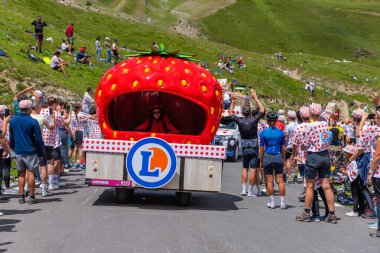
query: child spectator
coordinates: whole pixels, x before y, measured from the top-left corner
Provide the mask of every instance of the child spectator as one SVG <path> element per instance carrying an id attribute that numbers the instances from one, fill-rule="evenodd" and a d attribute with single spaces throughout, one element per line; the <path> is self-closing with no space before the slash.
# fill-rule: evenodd
<path id="1" fill-rule="evenodd" d="M 97 118 L 90 118 L 88 121 L 88 138 L 91 139 L 102 139 L 102 135 L 101 131 Z M 97 115 L 96 108 L 95 106 L 92 106 L 89 112 L 90 115 L 94 117 L 98 116 Z"/>
<path id="2" fill-rule="evenodd" d="M 352 198 L 353 198 L 353 210 L 350 212 L 346 213 L 346 216 L 353 217 L 357 217 L 362 214 L 364 214 L 365 209 L 364 200 L 361 193 L 361 189 L 359 180 L 362 180 L 358 176 L 359 172 L 358 171 L 358 166 L 356 160 L 355 160 L 348 163 L 346 169 L 341 169 L 341 172 L 346 175 L 348 175 L 348 177 L 350 181 Z M 348 160 L 356 153 L 356 149 L 353 145 L 348 145 L 343 149 L 344 155 L 344 157 Z"/>
<path id="3" fill-rule="evenodd" d="M 69 45 L 66 44 L 66 40 L 62 40 L 62 44 L 60 48 L 61 50 L 62 51 L 69 52 Z"/>
<path id="4" fill-rule="evenodd" d="M 88 64 L 89 66 L 93 66 L 91 62 L 91 56 L 87 55 L 86 52 L 86 47 L 82 47 L 76 57 L 77 61 L 78 62 L 84 64 Z"/>
<path id="5" fill-rule="evenodd" d="M 62 71 L 65 76 L 68 77 L 68 76 L 65 71 L 65 66 L 68 66 L 69 63 L 65 61 L 60 58 L 61 52 L 60 50 L 57 50 L 51 60 L 50 67 L 54 70 L 58 70 Z"/>

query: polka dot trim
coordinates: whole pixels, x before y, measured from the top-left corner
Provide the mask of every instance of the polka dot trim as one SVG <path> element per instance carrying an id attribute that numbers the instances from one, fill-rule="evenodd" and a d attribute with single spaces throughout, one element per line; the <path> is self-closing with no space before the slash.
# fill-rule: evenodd
<path id="1" fill-rule="evenodd" d="M 182 157 L 204 158 L 219 159 L 226 159 L 226 148 L 222 146 L 200 145 L 193 145 L 190 140 L 185 144 L 180 144 L 172 143 L 170 144 L 177 156 Z M 88 152 L 94 152 L 127 154 L 130 150 L 132 146 L 136 143 L 134 137 L 130 137 L 130 141 L 110 140 L 85 139 L 83 143 L 83 151 Z M 117 133 L 116 131 L 113 133 Z"/>

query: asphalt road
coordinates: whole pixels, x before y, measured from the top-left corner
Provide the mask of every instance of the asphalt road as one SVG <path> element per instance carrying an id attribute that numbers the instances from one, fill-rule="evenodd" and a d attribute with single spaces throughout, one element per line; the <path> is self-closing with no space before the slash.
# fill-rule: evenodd
<path id="1" fill-rule="evenodd" d="M 192 252 L 196 253 L 207 252 L 366 252 L 380 252 L 380 239 L 369 237 L 367 225 L 374 220 L 359 218 L 350 218 L 343 215 L 348 209 L 344 207 L 337 207 L 337 216 L 341 219 L 337 225 L 323 223 L 301 223 L 295 221 L 295 216 L 302 211 L 302 204 L 296 199 L 302 190 L 302 185 L 287 185 L 287 210 L 276 209 L 272 210 L 266 207 L 267 197 L 252 198 L 239 196 L 240 188 L 240 170 L 241 163 L 225 163 L 223 174 L 222 192 L 218 194 L 193 194 L 191 206 L 184 208 L 176 206 L 175 198 L 173 192 L 149 191 L 136 191 L 134 203 L 119 205 L 114 203 L 114 190 L 106 188 L 83 187 L 83 173 L 74 173 L 64 178 L 67 183 L 67 187 L 54 192 L 54 196 L 43 198 L 37 196 L 40 203 L 19 205 L 16 197 L 6 202 L 0 202 L 0 208 L 5 214 L 0 220 L 0 252 L 66 252 L 138 252 L 156 253 L 167 252 Z M 276 202 L 278 206 L 280 197 L 276 196 Z"/>

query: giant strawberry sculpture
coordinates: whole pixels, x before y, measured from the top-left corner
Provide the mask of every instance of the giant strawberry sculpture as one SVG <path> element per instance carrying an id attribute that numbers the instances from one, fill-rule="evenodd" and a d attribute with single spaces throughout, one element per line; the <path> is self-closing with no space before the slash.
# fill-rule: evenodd
<path id="1" fill-rule="evenodd" d="M 192 57 L 179 54 L 179 51 L 171 53 L 166 52 L 162 44 L 159 50 L 152 50 L 148 52 L 136 52 L 130 59 L 120 63 L 108 71 L 100 81 L 95 95 L 100 126 L 106 139 L 128 140 L 135 141 L 147 137 L 154 136 L 165 140 L 171 143 L 204 144 L 209 144 L 214 137 L 219 124 L 222 108 L 222 91 L 217 79 L 205 69 L 192 61 Z M 162 107 L 166 115 L 181 134 L 174 134 L 134 131 L 137 127 L 149 117 L 151 108 L 158 104 Z"/>

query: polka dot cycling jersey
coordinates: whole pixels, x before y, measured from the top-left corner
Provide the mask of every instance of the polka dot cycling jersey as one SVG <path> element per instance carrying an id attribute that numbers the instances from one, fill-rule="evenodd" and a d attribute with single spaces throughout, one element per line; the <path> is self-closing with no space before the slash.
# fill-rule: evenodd
<path id="1" fill-rule="evenodd" d="M 325 122 L 321 121 L 317 121 L 315 122 L 309 123 L 305 133 L 305 138 L 303 142 L 303 145 L 307 147 L 307 151 L 310 152 L 320 152 L 328 149 L 329 143 L 329 135 L 328 124 Z"/>

